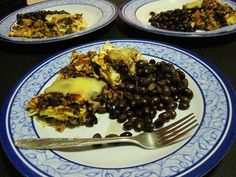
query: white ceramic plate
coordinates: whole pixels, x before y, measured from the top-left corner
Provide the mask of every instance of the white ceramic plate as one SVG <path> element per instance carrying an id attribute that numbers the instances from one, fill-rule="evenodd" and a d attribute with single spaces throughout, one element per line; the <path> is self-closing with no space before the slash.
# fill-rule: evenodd
<path id="1" fill-rule="evenodd" d="M 28 43 L 30 44 L 45 43 L 60 41 L 77 37 L 93 32 L 103 27 L 104 27 L 110 23 L 116 18 L 117 14 L 117 9 L 116 5 L 108 1 L 102 0 L 65 0 L 67 1 L 59 0 L 49 0 L 51 1 L 46 1 L 28 6 L 14 12 L 4 18 L 0 22 L 0 38 L 8 42 L 21 43 L 25 44 Z M 88 25 L 88 26 L 85 30 L 62 36 L 63 37 L 58 37 L 42 39 L 33 39 L 18 37 L 9 37 L 8 34 L 11 27 L 16 21 L 16 15 L 20 13 L 24 13 L 38 11 L 40 10 L 64 10 L 72 14 L 77 13 L 82 13 Z"/>
<path id="2" fill-rule="evenodd" d="M 100 50 L 105 41 L 78 46 L 60 53 L 54 56 L 49 58 L 31 70 L 19 81 L 11 92 L 2 109 L 0 129 L 2 144 L 5 151 L 9 158 L 16 167 L 20 171 L 27 176 L 89 176 L 98 177 L 112 176 L 116 177 L 125 176 L 168 176 L 187 175 L 191 176 L 202 175 L 212 168 L 222 158 L 229 148 L 235 136 L 236 130 L 234 126 L 236 122 L 235 115 L 235 96 L 230 85 L 216 68 L 199 57 L 184 50 L 176 47 L 161 43 L 139 40 L 112 40 L 111 43 L 121 48 L 126 47 L 133 47 L 142 52 L 144 57 L 148 59 L 164 60 L 172 63 L 184 71 L 189 81 L 189 87 L 193 90 L 194 94 L 189 110 L 176 112 L 179 117 L 169 123 L 171 123 L 177 120 L 184 115 L 193 112 L 198 120 L 199 126 L 191 132 L 192 136 L 185 140 L 173 145 L 163 148 L 155 150 L 147 150 L 134 146 L 129 145 L 125 146 L 100 148 L 101 149 L 84 148 L 77 152 L 71 151 L 31 150 L 20 149 L 14 146 L 15 140 L 23 138 L 44 137 L 89 137 L 98 132 L 104 136 L 111 133 L 119 134 L 123 131 L 120 124 L 113 120 L 108 119 L 108 115 L 104 114 L 98 115 L 98 124 L 91 128 L 85 127 L 78 127 L 71 129 L 67 129 L 62 133 L 57 132 L 51 127 L 47 126 L 43 127 L 40 123 L 28 117 L 25 108 L 26 103 L 51 83 L 57 73 L 60 69 L 68 64 L 72 50 L 76 50 L 80 53 L 85 53 L 89 51 L 96 51 Z"/>
<path id="3" fill-rule="evenodd" d="M 216 30 L 210 31 L 186 32 L 182 32 L 160 29 L 156 28 L 150 25 L 151 24 L 147 21 L 151 17 L 149 14 L 151 11 L 158 12 L 170 10 L 173 10 L 177 8 L 182 8 L 182 4 L 183 5 L 187 3 L 195 1 L 193 0 L 131 0 L 133 1 L 128 1 L 120 6 L 119 11 L 119 16 L 127 23 L 136 28 L 149 32 L 164 35 L 174 36 L 185 37 L 210 37 L 224 35 L 232 33 L 236 31 L 236 25 L 227 26 Z M 236 3 L 229 0 L 224 0 L 224 2 L 231 6 L 234 9 L 236 9 Z"/>

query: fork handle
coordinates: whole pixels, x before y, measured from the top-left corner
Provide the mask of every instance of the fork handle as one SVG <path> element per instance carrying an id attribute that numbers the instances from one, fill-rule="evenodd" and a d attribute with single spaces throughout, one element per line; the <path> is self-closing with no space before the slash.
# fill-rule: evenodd
<path id="1" fill-rule="evenodd" d="M 102 144 L 119 143 L 136 143 L 136 141 L 132 138 L 134 137 L 112 137 L 108 138 L 43 138 L 21 139 L 16 141 L 15 144 L 18 147 L 28 149 L 59 149 L 72 148 L 86 146 Z"/>

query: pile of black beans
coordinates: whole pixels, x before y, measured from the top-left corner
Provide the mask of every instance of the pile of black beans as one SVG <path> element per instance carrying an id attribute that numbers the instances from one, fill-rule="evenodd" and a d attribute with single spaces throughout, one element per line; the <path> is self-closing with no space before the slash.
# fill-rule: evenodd
<path id="1" fill-rule="evenodd" d="M 137 132 L 143 131 L 150 132 L 157 128 L 162 127 L 164 123 L 176 117 L 176 109 L 185 110 L 189 108 L 191 99 L 193 98 L 193 92 L 188 86 L 188 80 L 187 80 L 184 72 L 179 69 L 177 69 L 170 63 L 164 61 L 158 62 L 152 59 L 150 61 L 140 60 L 136 63 L 136 74 L 128 74 L 122 79 L 122 83 L 118 86 L 109 91 L 101 97 L 100 102 L 102 102 L 104 106 L 98 109 L 98 113 L 109 112 L 109 119 L 117 119 L 118 122 L 123 124 L 124 131 L 128 131 L 133 129 Z M 116 95 L 115 97 L 111 95 Z"/>
<path id="2" fill-rule="evenodd" d="M 176 9 L 174 10 L 169 10 L 164 12 L 156 13 L 152 11 L 151 13 L 150 11 L 151 18 L 150 16 L 149 21 L 153 27 L 168 30 L 178 31 L 187 32 L 192 32 L 197 30 L 191 26 L 192 18 L 192 14 L 195 12 L 194 9 Z"/>

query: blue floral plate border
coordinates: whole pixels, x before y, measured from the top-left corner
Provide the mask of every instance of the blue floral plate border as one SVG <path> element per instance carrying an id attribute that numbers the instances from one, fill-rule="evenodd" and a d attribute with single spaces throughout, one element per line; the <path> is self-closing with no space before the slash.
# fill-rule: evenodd
<path id="1" fill-rule="evenodd" d="M 75 162 L 60 156 L 57 152 L 41 150 L 26 150 L 15 147 L 14 143 L 16 139 L 28 137 L 39 137 L 31 119 L 29 119 L 25 110 L 25 105 L 29 99 L 33 97 L 45 84 L 49 80 L 54 76 L 59 69 L 68 64 L 68 59 L 73 49 L 79 52 L 86 52 L 90 50 L 100 50 L 105 41 L 96 42 L 74 47 L 47 59 L 28 72 L 15 86 L 10 93 L 3 106 L 1 113 L 0 135 L 3 148 L 10 160 L 19 171 L 26 176 L 92 176 L 96 177 L 107 176 L 172 176 L 200 176 L 206 173 L 218 163 L 224 156 L 229 149 L 236 135 L 235 122 L 236 124 L 235 111 L 236 105 L 234 92 L 228 81 L 218 69 L 202 58 L 183 49 L 163 43 L 141 40 L 111 40 L 110 42 L 119 47 L 133 47 L 137 49 L 146 56 L 149 56 L 170 62 L 183 69 L 192 79 L 196 84 L 200 91 L 204 100 L 204 109 L 198 111 L 203 113 L 200 119 L 200 125 L 194 134 L 184 145 L 179 147 L 171 153 L 161 158 L 151 162 L 122 168 L 106 167 L 101 168 Z"/>

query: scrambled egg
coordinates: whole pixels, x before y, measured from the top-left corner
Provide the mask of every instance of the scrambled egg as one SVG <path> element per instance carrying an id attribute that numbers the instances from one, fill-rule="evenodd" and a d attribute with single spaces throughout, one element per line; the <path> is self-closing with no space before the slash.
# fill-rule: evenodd
<path id="1" fill-rule="evenodd" d="M 107 42 L 98 53 L 94 51 L 91 51 L 86 54 L 79 54 L 75 51 L 72 52 L 72 55 L 70 60 L 70 64 L 64 68 L 59 72 L 59 77 L 63 78 L 86 77 L 92 77 L 103 80 L 112 86 L 120 84 L 122 79 L 122 74 L 133 73 L 135 72 L 135 62 L 142 58 L 142 54 L 137 51 L 136 49 L 130 48 L 119 49 Z M 127 69 L 125 73 L 119 69 L 123 67 Z"/>

